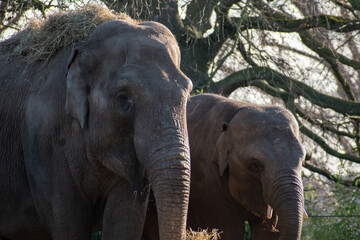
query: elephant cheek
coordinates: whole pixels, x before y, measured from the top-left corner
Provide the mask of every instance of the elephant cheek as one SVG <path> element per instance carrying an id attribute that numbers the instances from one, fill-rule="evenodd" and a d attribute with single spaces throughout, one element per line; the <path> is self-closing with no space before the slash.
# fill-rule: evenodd
<path id="1" fill-rule="evenodd" d="M 234 174 L 236 175 L 230 174 L 228 181 L 229 190 L 231 195 L 236 201 L 238 203 L 245 208 L 259 216 L 265 216 L 263 207 L 265 206 L 263 198 L 263 189 L 261 183 L 256 179 L 252 177 L 238 177 L 241 176 L 246 176 L 243 174 Z"/>

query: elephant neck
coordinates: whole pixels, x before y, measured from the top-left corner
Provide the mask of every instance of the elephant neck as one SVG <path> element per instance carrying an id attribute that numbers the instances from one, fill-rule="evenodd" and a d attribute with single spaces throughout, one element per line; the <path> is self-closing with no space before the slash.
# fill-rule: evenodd
<path id="1" fill-rule="evenodd" d="M 222 232 L 221 236 L 225 239 L 236 239 L 243 234 L 243 228 L 241 228 L 245 220 L 243 217 L 244 210 L 240 208 L 239 204 L 233 199 L 228 188 L 227 179 L 226 177 L 220 177 L 217 165 L 209 161 L 205 165 L 204 163 L 202 169 L 210 177 L 195 179 L 196 175 L 191 177 L 195 180 L 191 182 L 189 211 L 188 220 L 188 224 L 192 229 L 205 228 L 211 229 L 215 228 Z M 220 217 L 222 221 L 218 221 Z M 206 201 L 203 199 L 209 199 Z"/>

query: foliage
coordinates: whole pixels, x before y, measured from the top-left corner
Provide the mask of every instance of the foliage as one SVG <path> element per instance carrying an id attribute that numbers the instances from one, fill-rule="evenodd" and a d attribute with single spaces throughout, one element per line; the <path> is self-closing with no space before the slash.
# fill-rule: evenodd
<path id="1" fill-rule="evenodd" d="M 245 233 L 244 240 L 252 240 L 250 227 L 248 222 L 246 220 L 245 225 Z"/>
<path id="2" fill-rule="evenodd" d="M 92 235 L 91 240 L 101 240 L 101 236 L 102 232 L 101 229 L 97 231 Z"/>
<path id="3" fill-rule="evenodd" d="M 302 235 L 302 239 L 308 239 L 329 240 L 333 239 L 342 240 L 358 239 L 360 235 L 360 190 L 354 187 L 348 188 L 338 184 L 332 192 L 334 201 L 334 204 L 327 204 L 325 209 L 318 200 L 316 196 L 312 196 L 308 195 L 305 201 L 310 218 L 305 220 Z"/>

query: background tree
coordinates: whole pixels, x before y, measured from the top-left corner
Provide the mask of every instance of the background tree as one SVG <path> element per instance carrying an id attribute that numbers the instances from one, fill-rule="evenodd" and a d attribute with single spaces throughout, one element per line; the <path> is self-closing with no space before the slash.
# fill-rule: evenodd
<path id="1" fill-rule="evenodd" d="M 19 26 L 19 23 L 29 10 L 36 10 L 43 14 L 41 16 L 46 17 L 45 12 L 51 8 L 56 7 L 61 8 L 61 5 L 53 5 L 52 2 L 54 1 L 36 1 L 38 0 L 30 1 L 17 1 L 5 0 L 0 2 L 0 20 L 1 24 L 0 29 L 0 34 L 3 34 L 7 30 L 12 29 L 16 30 L 20 30 L 22 26 Z"/>
<path id="2" fill-rule="evenodd" d="M 8 28 L 20 29 L 21 17 L 26 15 L 26 10 L 36 10 L 37 14 L 44 18 L 49 10 L 56 8 L 76 8 L 76 4 L 84 4 L 90 2 L 100 2 L 112 10 L 125 12 L 135 19 L 158 21 L 167 26 L 176 36 L 182 52 L 182 69 L 194 82 L 194 93 L 212 92 L 239 99 L 260 103 L 269 103 L 283 105 L 292 111 L 299 123 L 303 142 L 307 152 L 307 160 L 304 167 L 310 170 L 307 175 L 315 172 L 335 182 L 345 185 L 359 188 L 360 168 L 360 21 L 360 0 L 244 0 L 240 1 L 228 0 L 139 0 L 57 1 L 31 1 L 0 1 L 1 35 Z"/>

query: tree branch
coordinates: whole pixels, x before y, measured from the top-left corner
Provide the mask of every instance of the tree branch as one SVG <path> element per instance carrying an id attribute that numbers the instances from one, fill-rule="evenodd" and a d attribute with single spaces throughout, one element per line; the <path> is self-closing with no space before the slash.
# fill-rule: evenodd
<path id="1" fill-rule="evenodd" d="M 346 186 L 350 186 L 359 187 L 360 189 L 360 184 L 357 183 L 357 179 L 353 180 L 355 181 L 345 180 L 340 178 L 336 176 L 325 170 L 319 168 L 310 164 L 307 162 L 305 162 L 304 167 L 311 171 L 319 174 L 334 182 L 339 183 Z"/>
<path id="2" fill-rule="evenodd" d="M 360 138 L 360 135 L 358 134 L 354 134 L 338 130 L 325 124 L 320 122 L 313 119 L 302 111 L 297 107 L 296 109 L 296 113 L 302 118 L 308 122 L 312 125 L 315 125 L 322 129 L 336 134 L 341 136 L 345 136 L 353 139 Z"/>
<path id="3" fill-rule="evenodd" d="M 212 56 L 212 60 L 216 57 L 218 53 L 228 39 L 233 39 L 238 38 L 237 34 L 240 33 L 236 27 L 232 27 L 232 25 L 228 17 L 231 6 L 240 1 L 232 0 L 222 0 L 215 8 L 214 10 L 216 14 L 216 20 L 213 33 L 208 36 L 207 40 L 212 43 L 210 45 Z M 240 21 L 247 12 L 247 8 L 246 7 L 242 9 Z"/>
<path id="4" fill-rule="evenodd" d="M 263 13 L 264 16 L 277 18 L 278 19 L 284 19 L 288 17 L 291 17 L 291 15 L 284 14 L 284 13 L 277 10 L 275 10 L 270 7 L 264 2 L 261 0 L 252 0 L 252 5 L 256 8 Z"/>
<path id="5" fill-rule="evenodd" d="M 360 69 L 360 62 L 355 60 L 350 59 L 343 55 L 331 50 L 314 37 L 308 31 L 304 31 L 306 25 L 299 25 L 294 29 L 289 29 L 293 32 L 298 32 L 304 44 L 317 53 L 323 57 L 334 59 L 334 58 L 338 60 L 342 63 L 351 67 L 355 69 Z M 262 17 L 249 17 L 244 19 L 240 22 L 238 18 L 231 18 L 229 26 L 237 30 L 256 29 L 279 31 L 285 31 L 285 29 L 272 25 L 270 21 L 264 21 Z M 360 21 L 358 24 L 360 30 Z M 292 19 L 288 21 L 293 21 Z"/>
<path id="6" fill-rule="evenodd" d="M 255 17 L 247 17 L 242 20 L 242 25 L 238 27 L 242 30 L 249 29 L 256 29 L 273 31 L 280 32 L 297 32 L 313 28 L 321 27 L 331 31 L 338 32 L 349 32 L 357 30 L 360 30 L 360 21 L 337 16 L 325 15 L 318 15 L 299 19 L 280 19 L 272 17 L 257 16 Z M 237 17 L 232 17 L 230 21 L 237 22 Z"/>
<path id="7" fill-rule="evenodd" d="M 349 99 L 353 101 L 356 99 L 354 94 L 351 89 L 346 79 L 342 75 L 339 69 L 338 70 L 337 60 L 344 64 L 349 66 L 355 69 L 360 69 L 360 62 L 355 60 L 350 59 L 343 55 L 331 50 L 314 37 L 312 36 L 310 32 L 301 30 L 302 28 L 306 29 L 307 23 L 300 23 L 296 21 L 301 21 L 305 22 L 313 18 L 317 19 L 318 16 L 306 18 L 301 20 L 281 19 L 275 19 L 277 22 L 285 21 L 289 22 L 294 21 L 298 24 L 294 30 L 299 32 L 300 37 L 305 45 L 325 59 L 329 63 L 334 74 L 343 88 L 345 92 Z M 249 18 L 243 17 L 240 22 L 239 18 L 233 18 L 230 22 L 230 26 L 238 30 L 244 30 L 248 28 L 266 29 L 269 30 L 279 31 L 280 27 L 283 31 L 285 28 L 273 24 L 274 18 L 254 17 Z M 325 26 L 331 26 L 328 22 Z M 358 25 L 360 28 L 360 21 L 358 21 Z M 313 25 L 318 25 L 319 21 Z M 330 17 L 323 15 L 327 18 Z M 345 21 L 343 17 L 342 21 Z M 234 19 L 237 21 L 234 23 Z"/>
<path id="8" fill-rule="evenodd" d="M 196 1 L 191 1 L 187 6 L 186 17 L 184 20 L 186 26 L 191 28 L 193 32 L 196 32 L 197 38 L 201 38 L 204 33 L 209 29 L 211 28 L 210 18 L 213 11 L 216 5 L 218 4 L 219 0 L 194 0 Z"/>
<path id="9" fill-rule="evenodd" d="M 5 20 L 6 12 L 7 12 L 6 10 L 8 6 L 8 1 L 1 1 L 0 4 L 0 22 L 2 26 L 3 24 L 3 23 Z"/>
<path id="10" fill-rule="evenodd" d="M 360 163 L 360 158 L 353 155 L 348 154 L 344 153 L 340 153 L 332 148 L 321 138 L 303 125 L 300 126 L 300 131 L 305 135 L 311 139 L 315 142 L 327 153 L 340 159 L 343 159 L 351 161 L 356 163 Z"/>
<path id="11" fill-rule="evenodd" d="M 251 57 L 250 55 L 251 54 L 247 52 L 244 45 L 241 40 L 240 38 L 238 41 L 237 49 L 239 50 L 239 51 L 244 60 L 251 65 L 251 66 L 256 67 L 258 66 Z"/>
<path id="12" fill-rule="evenodd" d="M 331 0 L 332 2 L 341 7 L 350 11 L 351 12 L 355 15 L 354 12 L 357 10 L 355 9 L 350 5 L 348 5 L 339 0 Z"/>
<path id="13" fill-rule="evenodd" d="M 139 19 L 149 21 L 157 21 L 167 26 L 178 39 L 183 35 L 185 31 L 183 23 L 179 14 L 178 7 L 178 0 L 127 0 L 123 1 L 109 0 L 102 0 L 108 8 L 113 9 L 119 12 L 125 12 L 130 16 L 135 19 Z"/>
<path id="14" fill-rule="evenodd" d="M 249 82 L 254 80 L 263 79 L 267 81 L 270 85 L 279 87 L 291 93 L 296 96 L 300 95 L 310 101 L 314 104 L 326 108 L 330 108 L 339 113 L 346 115 L 353 115 L 360 116 L 360 103 L 345 100 L 323 94 L 303 83 L 294 79 L 285 76 L 267 67 L 254 67 L 242 70 L 241 70 L 230 75 L 220 81 L 215 83 L 218 88 L 222 90 L 223 94 L 227 96 L 231 94 L 235 90 L 240 87 L 249 85 Z"/>
<path id="15" fill-rule="evenodd" d="M 298 118 L 297 119 L 296 112 L 296 107 L 294 103 L 294 101 L 288 101 L 287 106 L 287 107 L 294 115 L 299 124 L 299 130 L 306 136 L 311 139 L 315 142 L 327 153 L 340 159 L 343 159 L 351 161 L 356 163 L 360 163 L 360 158 L 350 154 L 345 153 L 341 153 L 332 148 L 320 137 L 312 131 L 304 126 Z"/>
<path id="16" fill-rule="evenodd" d="M 360 10 L 360 1 L 358 0 L 348 0 L 348 1 L 352 7 L 352 8 L 356 10 Z"/>
<path id="17" fill-rule="evenodd" d="M 302 41 L 305 45 L 325 59 L 331 66 L 335 76 L 343 88 L 349 99 L 354 101 L 356 99 L 354 94 L 351 89 L 346 79 L 343 78 L 339 70 L 337 65 L 336 60 L 338 60 L 342 63 L 351 67 L 355 69 L 360 69 L 360 62 L 350 59 L 343 55 L 333 51 L 323 44 L 313 36 L 310 32 L 306 31 L 301 31 L 303 32 L 299 32 L 300 38 L 301 36 Z"/>
<path id="18" fill-rule="evenodd" d="M 340 29 L 352 29 L 353 26 L 356 30 L 360 29 L 360 20 L 353 20 L 342 17 L 338 17 L 326 15 L 319 15 L 305 18 L 299 20 L 304 22 L 297 27 L 302 26 L 302 31 L 297 31 L 302 39 L 305 45 L 314 51 L 322 56 L 326 56 L 329 58 L 334 58 L 338 60 L 342 63 L 356 69 L 360 69 L 360 62 L 358 61 L 352 60 L 327 48 L 327 47 L 314 37 L 313 37 L 309 31 L 305 31 L 308 24 L 313 24 L 321 26 L 326 28 L 332 30 L 329 23 L 335 24 L 336 28 L 333 30 Z M 271 8 L 261 0 L 253 0 L 253 5 L 258 9 L 265 15 L 264 20 L 258 19 L 260 20 L 256 20 L 251 23 L 255 26 L 259 25 L 262 26 L 270 25 L 271 21 L 299 21 L 292 18 L 292 16 L 284 14 Z M 318 18 L 323 20 L 321 21 L 314 21 Z M 311 19 L 316 23 L 311 23 L 310 19 Z M 240 26 L 233 26 L 237 28 Z M 254 17 L 257 18 L 262 18 L 260 17 Z M 305 21 L 304 19 L 309 19 Z"/>
<path id="19" fill-rule="evenodd" d="M 18 23 L 20 19 L 29 8 L 30 10 L 30 6 L 26 1 L 25 3 L 21 3 L 17 6 L 14 6 L 14 3 L 12 3 L 10 12 L 15 15 L 10 18 L 9 19 L 7 24 L 4 24 L 4 18 L 1 23 L 0 34 L 6 30 L 7 29 L 12 27 Z M 2 7 L 5 7 L 3 10 L 4 17 L 6 17 L 6 7 L 10 7 L 8 6 L 10 5 L 2 5 Z M 3 4 L 2 1 L 1 4 Z"/>
<path id="20" fill-rule="evenodd" d="M 267 41 L 266 44 L 266 46 L 275 47 L 282 49 L 280 50 L 285 50 L 293 52 L 307 57 L 315 60 L 319 62 L 325 62 L 324 60 L 320 58 L 315 55 L 310 54 L 304 51 L 294 48 L 290 46 L 282 45 L 276 42 L 271 42 Z"/>

